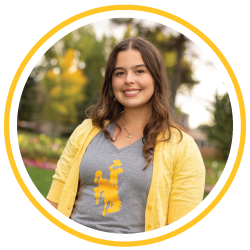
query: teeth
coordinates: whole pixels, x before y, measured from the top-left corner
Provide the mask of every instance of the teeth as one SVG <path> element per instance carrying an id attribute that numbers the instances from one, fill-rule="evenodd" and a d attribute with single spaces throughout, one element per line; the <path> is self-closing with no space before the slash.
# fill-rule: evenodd
<path id="1" fill-rule="evenodd" d="M 125 94 L 132 94 L 140 92 L 140 90 L 135 90 L 137 91 L 125 91 Z"/>

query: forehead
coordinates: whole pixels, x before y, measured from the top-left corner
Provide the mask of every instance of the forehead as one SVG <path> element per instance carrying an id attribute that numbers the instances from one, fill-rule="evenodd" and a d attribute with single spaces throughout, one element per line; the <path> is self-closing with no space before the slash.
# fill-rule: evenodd
<path id="1" fill-rule="evenodd" d="M 119 52 L 117 55 L 117 58 L 115 67 L 123 67 L 136 65 L 140 64 L 144 64 L 144 62 L 141 55 L 140 51 L 132 49 L 130 49 L 128 50 Z"/>

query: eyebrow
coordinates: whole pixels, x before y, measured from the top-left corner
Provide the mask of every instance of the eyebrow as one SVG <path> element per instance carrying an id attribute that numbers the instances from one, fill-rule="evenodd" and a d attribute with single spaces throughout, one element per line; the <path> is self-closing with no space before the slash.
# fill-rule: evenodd
<path id="1" fill-rule="evenodd" d="M 139 64 L 141 65 L 136 65 L 130 68 L 132 69 L 136 68 L 144 66 L 142 67 L 147 67 L 143 64 Z M 123 70 L 125 69 L 122 67 L 116 67 L 114 70 L 115 71 L 120 69 Z"/>

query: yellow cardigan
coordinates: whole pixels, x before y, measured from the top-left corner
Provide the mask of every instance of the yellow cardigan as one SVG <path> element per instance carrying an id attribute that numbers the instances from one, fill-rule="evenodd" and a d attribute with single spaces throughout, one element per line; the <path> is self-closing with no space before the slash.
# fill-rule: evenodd
<path id="1" fill-rule="evenodd" d="M 183 139 L 179 143 L 180 133 L 175 129 L 171 129 L 172 135 L 170 142 L 161 142 L 157 144 L 154 151 L 153 170 L 153 174 L 145 212 L 145 231 L 153 230 L 174 222 L 188 213 L 192 210 L 201 202 L 203 198 L 205 179 L 205 170 L 203 161 L 199 150 L 192 137 L 183 132 Z M 91 141 L 97 134 L 100 130 L 93 126 L 91 119 L 86 119 L 82 124 L 77 127 L 70 137 L 62 154 L 58 162 L 56 170 L 53 176 L 53 181 L 47 199 L 58 204 L 58 210 L 66 216 L 70 217 L 74 205 L 78 187 L 79 179 L 80 163 L 83 157 L 85 151 Z M 104 125 L 109 124 L 107 120 Z M 161 138 L 160 134 L 157 139 Z"/>

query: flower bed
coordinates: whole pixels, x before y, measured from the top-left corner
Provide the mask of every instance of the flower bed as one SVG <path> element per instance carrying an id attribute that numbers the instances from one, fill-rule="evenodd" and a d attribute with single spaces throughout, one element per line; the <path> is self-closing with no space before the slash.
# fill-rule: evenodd
<path id="1" fill-rule="evenodd" d="M 25 165 L 30 165 L 35 166 L 46 169 L 55 169 L 57 161 L 58 161 L 63 151 L 66 144 L 67 138 L 51 137 L 44 134 L 39 134 L 23 132 L 18 132 L 18 139 L 20 151 Z"/>
<path id="2" fill-rule="evenodd" d="M 32 159 L 27 158 L 23 158 L 23 161 L 26 167 L 27 166 L 37 167 L 39 168 L 46 169 L 55 170 L 57 165 L 53 163 L 47 162 L 43 162 Z"/>

